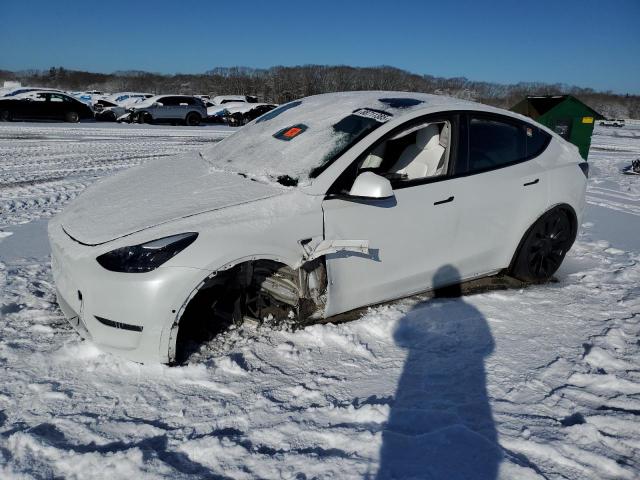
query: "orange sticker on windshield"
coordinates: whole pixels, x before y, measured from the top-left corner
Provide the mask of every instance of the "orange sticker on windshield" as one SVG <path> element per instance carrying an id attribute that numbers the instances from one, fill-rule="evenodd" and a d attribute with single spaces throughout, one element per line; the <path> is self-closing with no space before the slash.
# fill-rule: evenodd
<path id="1" fill-rule="evenodd" d="M 291 138 L 292 138 L 299 134 L 302 130 L 301 128 L 296 127 L 292 127 L 283 133 L 283 136 L 290 139 Z"/>
<path id="2" fill-rule="evenodd" d="M 289 141 L 296 137 L 302 133 L 307 129 L 307 126 L 303 124 L 297 124 L 292 126 L 284 128 L 273 135 L 275 138 L 286 141 Z"/>

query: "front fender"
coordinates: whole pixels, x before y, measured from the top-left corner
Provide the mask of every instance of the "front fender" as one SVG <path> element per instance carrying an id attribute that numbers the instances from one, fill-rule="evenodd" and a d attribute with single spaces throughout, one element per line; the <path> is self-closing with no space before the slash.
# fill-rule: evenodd
<path id="1" fill-rule="evenodd" d="M 177 335 L 181 319 L 189 303 L 206 282 L 221 272 L 227 271 L 237 265 L 251 261 L 262 260 L 270 260 L 285 264 L 291 268 L 295 268 L 294 262 L 276 254 L 261 254 L 257 255 L 250 255 L 238 258 L 223 264 L 216 268 L 209 270 L 202 270 L 202 278 L 198 281 L 186 286 L 184 293 L 184 300 L 182 304 L 179 308 L 175 309 L 175 313 L 163 324 L 160 338 L 159 349 L 159 353 L 162 363 L 170 363 L 175 359 Z"/>

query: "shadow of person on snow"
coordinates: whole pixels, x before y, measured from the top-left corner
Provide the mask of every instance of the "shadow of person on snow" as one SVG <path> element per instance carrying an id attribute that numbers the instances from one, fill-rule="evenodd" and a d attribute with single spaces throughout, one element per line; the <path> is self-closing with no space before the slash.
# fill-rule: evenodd
<path id="1" fill-rule="evenodd" d="M 458 284 L 435 291 L 435 299 L 415 307 L 400 320 L 394 334 L 395 341 L 408 351 L 389 416 L 383 431 L 377 479 L 460 479 L 495 480 L 502 456 L 486 390 L 484 359 L 493 351 L 494 343 L 486 320 L 480 312 L 461 298 L 460 275 L 454 266 L 446 265 L 436 272 L 434 279 L 458 279 Z"/>

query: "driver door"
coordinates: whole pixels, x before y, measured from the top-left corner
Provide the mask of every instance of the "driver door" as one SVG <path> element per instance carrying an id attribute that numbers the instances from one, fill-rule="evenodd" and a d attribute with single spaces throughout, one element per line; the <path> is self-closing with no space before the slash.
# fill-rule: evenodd
<path id="1" fill-rule="evenodd" d="M 455 269 L 440 267 L 455 265 L 455 252 L 453 247 L 458 230 L 459 214 L 456 203 L 458 179 L 448 178 L 448 168 L 436 176 L 400 178 L 393 171 L 406 149 L 415 148 L 406 140 L 391 132 L 386 139 L 376 143 L 371 149 L 356 161 L 355 172 L 350 168 L 343 174 L 354 178 L 365 169 L 392 179 L 393 196 L 386 199 L 354 198 L 344 194 L 328 194 L 323 203 L 326 240 L 356 240 L 369 241 L 369 254 L 344 251 L 326 255 L 328 279 L 328 300 L 325 314 L 329 316 L 363 306 L 378 303 L 424 291 L 434 287 L 459 281 Z M 451 134 L 447 140 L 447 163 L 452 166 L 456 154 L 457 122 L 455 118 L 441 118 L 437 120 L 448 122 Z M 370 162 L 373 156 L 383 159 L 379 165 Z M 379 155 L 381 144 L 386 144 L 385 154 Z M 416 129 L 415 124 L 407 130 Z M 366 167 L 374 164 L 374 169 Z"/>
<path id="2" fill-rule="evenodd" d="M 171 97 L 163 97 L 156 100 L 152 106 L 146 109 L 152 116 L 156 120 L 162 120 L 170 117 L 169 113 L 172 108 L 172 101 Z"/>
<path id="3" fill-rule="evenodd" d="M 35 95 L 30 95 L 24 99 L 20 100 L 21 111 L 17 117 L 30 118 L 47 118 L 48 116 L 49 94 L 45 93 L 39 93 Z"/>

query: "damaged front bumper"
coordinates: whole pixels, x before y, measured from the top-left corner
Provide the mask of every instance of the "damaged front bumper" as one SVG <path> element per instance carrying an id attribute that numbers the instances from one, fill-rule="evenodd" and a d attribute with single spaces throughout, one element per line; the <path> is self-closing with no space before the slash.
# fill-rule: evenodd
<path id="1" fill-rule="evenodd" d="M 54 219 L 49 225 L 49 236 L 52 254 L 52 272 L 56 289 L 58 303 L 66 319 L 82 337 L 95 343 L 101 349 L 138 362 L 154 362 L 167 363 L 169 359 L 168 341 L 171 326 L 190 292 L 202 279 L 205 273 L 201 270 L 187 267 L 161 267 L 151 272 L 136 274 L 110 272 L 101 267 L 95 259 L 101 252 L 100 248 L 79 244 L 66 235 L 61 226 Z"/>

